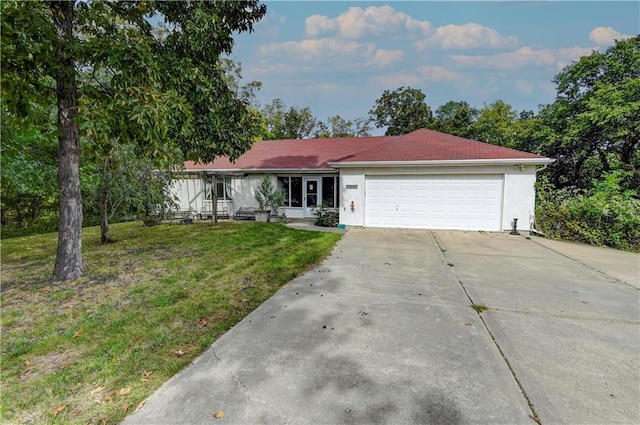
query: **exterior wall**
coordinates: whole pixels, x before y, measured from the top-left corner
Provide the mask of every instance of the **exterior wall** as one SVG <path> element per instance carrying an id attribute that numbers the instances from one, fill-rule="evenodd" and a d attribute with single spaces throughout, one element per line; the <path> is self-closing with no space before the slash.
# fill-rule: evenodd
<path id="1" fill-rule="evenodd" d="M 212 212 L 212 202 L 205 199 L 205 182 L 202 174 L 186 175 L 174 181 L 170 192 L 178 198 L 179 211 L 190 211 L 194 217 L 200 214 Z M 255 189 L 259 185 L 265 174 L 250 174 L 243 176 L 230 176 L 231 201 L 218 201 L 218 214 L 225 213 L 232 217 L 236 211 L 242 208 L 258 208 L 255 198 Z M 287 217 L 292 218 L 304 218 L 304 207 L 285 207 L 284 210 Z M 329 174 L 307 174 L 283 173 L 281 174 L 272 174 L 272 180 L 275 188 L 278 184 L 277 175 L 321 178 Z"/>
<path id="2" fill-rule="evenodd" d="M 204 194 L 204 182 L 200 176 L 188 176 L 186 175 L 181 178 L 174 181 L 170 189 L 171 194 L 177 198 L 178 210 L 181 211 L 189 211 L 194 215 L 199 213 L 203 210 Z"/>
<path id="3" fill-rule="evenodd" d="M 255 199 L 255 192 L 256 188 L 264 177 L 266 174 L 250 174 L 245 177 L 234 177 L 231 182 L 231 186 L 234 210 L 232 211 L 234 212 L 241 208 L 257 208 L 258 205 Z M 286 217 L 293 218 L 303 218 L 303 208 L 293 208 L 285 207 L 284 209 Z M 277 187 L 277 175 L 272 175 L 272 181 L 275 187 Z"/>
<path id="4" fill-rule="evenodd" d="M 510 230 L 512 226 L 513 217 L 518 219 L 517 225 L 519 230 L 530 231 L 533 227 L 535 203 L 535 185 L 536 179 L 535 166 L 524 166 L 521 171 L 518 167 L 506 167 L 504 183 L 503 224 L 503 230 Z"/>
<path id="5" fill-rule="evenodd" d="M 502 230 L 510 230 L 513 219 L 518 217 L 518 230 L 526 231 L 531 229 L 533 224 L 535 196 L 536 167 L 531 165 L 521 166 L 504 165 L 506 166 L 474 166 L 419 167 L 341 168 L 340 173 L 340 185 L 339 189 L 340 203 L 340 224 L 353 227 L 360 227 L 364 225 L 365 217 L 365 175 L 425 175 L 434 174 L 438 175 L 455 174 L 500 174 L 504 176 L 502 215 Z M 194 215 L 212 211 L 212 202 L 205 200 L 204 190 L 205 184 L 202 175 L 191 175 L 175 181 L 171 190 L 178 199 L 179 211 L 190 211 Z M 232 176 L 230 184 L 232 201 L 218 201 L 218 213 L 226 212 L 231 216 L 241 207 L 256 208 L 257 204 L 254 197 L 255 189 L 265 174 L 250 174 L 245 176 Z M 284 208 L 286 216 L 290 218 L 304 218 L 304 208 L 291 208 Z M 321 177 L 329 174 L 303 174 L 283 173 L 282 175 L 296 175 L 304 177 Z M 272 176 L 275 186 L 277 183 L 277 173 Z M 351 210 L 352 201 L 354 206 Z"/>
<path id="6" fill-rule="evenodd" d="M 457 166 L 408 167 L 396 168 L 392 167 L 368 168 L 341 168 L 340 173 L 340 224 L 353 227 L 359 227 L 364 226 L 365 216 L 365 176 L 370 175 L 440 175 L 453 174 L 457 175 L 468 174 L 500 174 L 504 176 L 502 211 L 501 221 L 503 230 L 510 230 L 513 218 L 518 218 L 518 230 L 530 231 L 533 221 L 535 197 L 535 190 L 534 186 L 536 179 L 535 166 L 530 165 L 526 166 L 500 165 L 502 166 Z M 352 200 L 355 207 L 353 212 L 350 207 Z M 357 185 L 357 189 L 346 189 Z"/>
<path id="7" fill-rule="evenodd" d="M 204 177 L 200 174 L 194 174 L 190 175 L 186 174 L 175 180 L 170 189 L 171 194 L 177 198 L 178 211 L 189 211 L 192 217 L 196 217 L 201 214 L 204 215 L 210 215 L 213 209 L 213 202 L 206 199 L 205 190 L 205 182 Z M 232 200 L 218 200 L 217 205 L 217 210 L 219 215 L 227 215 L 232 216 L 235 211 L 235 200 L 233 188 L 235 178 L 231 178 L 232 196 Z"/>
<path id="8" fill-rule="evenodd" d="M 339 223 L 347 226 L 358 227 L 364 225 L 365 190 L 365 174 L 363 168 L 346 168 L 340 170 L 340 218 Z M 354 208 L 350 209 L 353 201 Z"/>
<path id="9" fill-rule="evenodd" d="M 262 174 L 251 174 L 244 177 L 232 177 L 231 184 L 232 197 L 235 211 L 241 208 L 255 208 L 258 206 L 255 200 L 255 189 L 259 184 L 264 175 Z"/>

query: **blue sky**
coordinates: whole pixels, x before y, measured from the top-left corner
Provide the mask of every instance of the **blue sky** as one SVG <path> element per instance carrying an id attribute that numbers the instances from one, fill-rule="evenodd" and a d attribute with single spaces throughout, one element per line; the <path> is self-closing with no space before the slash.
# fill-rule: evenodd
<path id="1" fill-rule="evenodd" d="M 604 51 L 616 39 L 640 34 L 640 2 L 576 2 L 572 1 L 524 2 L 519 1 L 481 2 L 390 1 L 384 2 L 354 1 L 266 1 L 268 15 L 257 24 L 253 33 L 236 35 L 236 45 L 230 57 L 241 64 L 245 82 L 256 80 L 264 84 L 257 97 L 263 105 L 278 97 L 288 106 L 309 106 L 314 114 L 322 120 L 337 114 L 347 119 L 365 117 L 383 91 L 408 86 L 422 90 L 432 110 L 451 100 L 463 100 L 478 108 L 501 98 L 518 110 L 538 110 L 538 105 L 553 102 L 555 97 L 554 77 L 565 66 L 594 50 Z"/>

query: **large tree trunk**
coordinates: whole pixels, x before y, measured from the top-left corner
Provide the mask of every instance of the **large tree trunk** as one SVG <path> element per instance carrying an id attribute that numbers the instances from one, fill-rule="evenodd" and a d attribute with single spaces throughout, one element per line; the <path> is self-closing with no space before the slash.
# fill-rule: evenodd
<path id="1" fill-rule="evenodd" d="M 53 280 L 58 281 L 75 280 L 83 274 L 82 248 L 82 223 L 83 217 L 79 169 L 80 150 L 78 129 L 75 117 L 77 112 L 77 94 L 74 59 L 70 55 L 70 46 L 72 42 L 74 1 L 52 1 L 50 5 L 57 36 L 57 48 L 58 68 L 56 77 L 57 95 L 59 140 L 58 159 L 58 179 L 60 218 L 57 252 Z"/>

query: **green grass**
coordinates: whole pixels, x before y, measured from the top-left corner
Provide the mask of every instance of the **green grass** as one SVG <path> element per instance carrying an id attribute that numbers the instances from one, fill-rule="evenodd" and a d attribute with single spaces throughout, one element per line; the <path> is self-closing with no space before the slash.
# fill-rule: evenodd
<path id="1" fill-rule="evenodd" d="M 143 226 L 139 223 L 120 223 L 110 229 L 118 243 L 101 245 L 98 228 L 85 228 L 83 242 L 85 276 L 75 282 L 47 283 L 52 274 L 57 237 L 55 233 L 2 240 L 2 279 L 2 339 L 0 345 L 2 381 L 1 422 L 21 424 L 117 424 L 165 381 L 183 368 L 220 336 L 272 295 L 284 284 L 324 258 L 340 237 L 336 234 L 292 230 L 281 224 L 241 223 L 223 223 L 214 228 L 207 224 Z"/>
<path id="2" fill-rule="evenodd" d="M 487 306 L 480 304 L 472 304 L 471 307 L 479 314 L 489 309 Z"/>

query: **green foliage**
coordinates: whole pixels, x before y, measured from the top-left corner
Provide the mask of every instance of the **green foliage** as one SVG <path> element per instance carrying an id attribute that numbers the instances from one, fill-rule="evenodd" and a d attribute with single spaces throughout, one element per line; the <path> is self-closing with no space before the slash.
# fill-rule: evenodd
<path id="1" fill-rule="evenodd" d="M 315 135 L 319 121 L 312 113 L 309 107 L 290 107 L 288 111 L 283 101 L 279 99 L 275 99 L 263 108 L 262 112 L 266 121 L 266 131 L 264 138 L 268 140 L 293 139 L 306 139 Z"/>
<path id="2" fill-rule="evenodd" d="M 288 109 L 281 99 L 275 99 L 262 109 L 261 113 L 264 118 L 266 128 L 263 134 L 264 139 L 269 140 L 317 138 L 340 137 L 361 137 L 370 136 L 370 120 L 366 118 L 360 118 L 353 120 L 347 120 L 339 115 L 329 117 L 325 123 L 313 115 L 309 107 L 292 107 Z"/>
<path id="3" fill-rule="evenodd" d="M 385 134 L 392 136 L 405 134 L 423 128 L 431 128 L 433 123 L 433 115 L 431 109 L 425 102 L 425 95 L 421 90 L 408 87 L 400 87 L 392 92 L 386 89 L 376 101 L 373 108 L 368 112 L 375 123 L 377 128 L 388 127 Z"/>
<path id="4" fill-rule="evenodd" d="M 28 102 L 24 107 L 33 116 L 33 120 L 26 120 L 10 112 L 2 104 L 2 127 L 0 149 L 2 160 L 2 168 L 0 166 L 2 195 L 0 200 L 3 230 L 27 232 L 31 229 L 42 229 L 55 230 L 57 225 L 57 198 L 56 194 L 57 154 L 57 142 L 55 138 L 55 117 L 50 110 L 35 102 Z"/>
<path id="5" fill-rule="evenodd" d="M 265 15 L 267 7 L 254 0 L 239 2 L 129 2 L 97 1 L 83 2 L 9 1 L 1 3 L 3 114 L 25 122 L 18 125 L 20 136 L 11 138 L 17 144 L 25 144 L 26 135 L 38 131 L 48 139 L 50 134 L 30 105 L 37 104 L 50 109 L 58 108 L 58 186 L 56 194 L 60 201 L 60 248 L 54 273 L 55 280 L 72 279 L 82 274 L 81 244 L 82 200 L 80 193 L 80 138 L 84 139 L 83 161 L 96 163 L 103 177 L 112 166 L 103 165 L 120 146 L 133 146 L 138 157 L 150 160 L 159 168 L 181 163 L 185 159 L 209 162 L 222 155 L 234 160 L 248 149 L 263 129 L 262 119 L 249 106 L 250 89 L 241 93 L 233 83 L 234 70 L 219 56 L 231 53 L 234 42 L 232 33 L 253 30 L 253 24 Z M 18 173 L 12 173 L 14 215 L 23 215 L 17 201 L 28 198 L 18 190 L 20 179 Z M 105 186 L 103 178 L 101 185 L 92 180 L 87 186 L 101 186 L 101 203 L 106 204 Z M 164 19 L 164 29 L 152 28 L 151 21 Z M 41 206 L 43 196 L 35 196 L 31 205 Z M 9 155 L 19 167 L 19 155 Z M 36 162 L 37 158 L 25 157 L 27 162 Z"/>
<path id="6" fill-rule="evenodd" d="M 532 135 L 542 154 L 555 158 L 556 162 L 549 167 L 549 175 L 552 183 L 559 188 L 574 186 L 579 188 L 591 189 L 594 181 L 602 180 L 604 175 L 616 170 L 629 171 L 621 183 L 624 188 L 631 189 L 640 187 L 640 35 L 623 41 L 618 41 L 603 53 L 595 52 L 566 67 L 555 78 L 558 93 L 557 100 L 540 111 L 540 125 Z"/>
<path id="7" fill-rule="evenodd" d="M 474 134 L 480 141 L 491 144 L 513 148 L 516 144 L 516 138 L 515 125 L 518 119 L 518 114 L 510 105 L 501 100 L 498 100 L 481 109 L 477 120 L 474 124 Z"/>
<path id="8" fill-rule="evenodd" d="M 278 215 L 280 209 L 284 204 L 285 198 L 285 194 L 274 186 L 272 176 L 268 174 L 263 177 L 263 178 L 257 187 L 256 187 L 254 196 L 260 210 L 270 209 L 273 215 Z"/>
<path id="9" fill-rule="evenodd" d="M 366 118 L 360 118 L 353 120 L 346 120 L 339 115 L 336 115 L 329 118 L 326 123 L 318 120 L 314 137 L 318 138 L 341 137 L 367 137 L 371 135 L 370 120 Z"/>
<path id="10" fill-rule="evenodd" d="M 574 189 L 554 190 L 547 177 L 541 178 L 537 185 L 536 228 L 550 237 L 576 241 L 594 245 L 603 246 L 626 250 L 640 251 L 640 202 L 635 191 L 624 189 L 621 185 L 627 175 L 620 170 L 604 175 L 603 180 L 594 182 L 594 188 L 589 191 Z"/>
<path id="11" fill-rule="evenodd" d="M 329 118 L 327 123 L 329 124 L 329 134 L 333 137 L 351 137 L 355 136 L 355 132 L 353 128 L 353 121 L 343 119 L 340 115 L 336 115 Z"/>
<path id="12" fill-rule="evenodd" d="M 334 208 L 329 208 L 323 203 L 317 208 L 313 212 L 313 214 L 316 218 L 315 225 L 325 227 L 337 227 L 339 223 L 339 211 Z"/>
<path id="13" fill-rule="evenodd" d="M 471 106 L 467 102 L 461 101 L 449 101 L 438 108 L 435 112 L 435 119 L 433 125 L 434 130 L 449 134 L 471 139 L 476 139 L 474 125 L 478 117 L 479 111 Z"/>
<path id="14" fill-rule="evenodd" d="M 105 213 L 109 220 L 121 221 L 131 216 L 156 217 L 162 217 L 176 204 L 170 195 L 169 188 L 172 182 L 172 174 L 170 170 L 163 169 L 157 170 L 157 162 L 147 158 L 137 156 L 135 145 L 115 145 L 109 157 L 105 157 L 83 176 L 83 182 L 94 182 L 90 187 L 87 183 L 83 188 L 85 212 L 90 217 L 100 217 Z"/>

